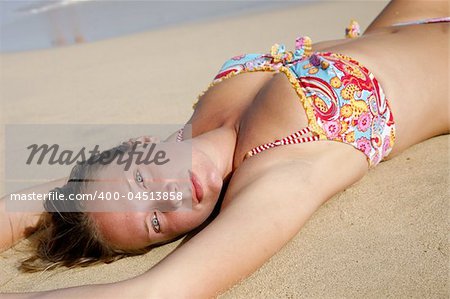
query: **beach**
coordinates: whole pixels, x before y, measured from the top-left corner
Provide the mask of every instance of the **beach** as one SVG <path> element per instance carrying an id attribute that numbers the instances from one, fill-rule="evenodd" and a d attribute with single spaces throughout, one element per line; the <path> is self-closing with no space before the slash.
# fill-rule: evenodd
<path id="1" fill-rule="evenodd" d="M 363 31 L 385 6 L 386 0 L 311 3 L 233 16 L 225 16 L 98 41 L 57 48 L 0 55 L 1 120 L 4 128 L 11 124 L 182 124 L 190 118 L 193 101 L 209 84 L 224 61 L 233 56 L 244 53 L 266 53 L 274 43 L 284 43 L 288 49 L 294 49 L 296 36 L 309 35 L 314 42 L 344 38 L 344 29 L 351 19 L 357 19 Z M 444 135 L 422 142 L 390 160 L 382 163 L 359 182 L 334 197 L 321 207 L 292 241 L 250 277 L 223 294 L 221 298 L 411 298 L 448 298 L 448 261 L 449 135 Z M 75 269 L 61 269 L 32 274 L 20 274 L 17 269 L 18 261 L 27 255 L 21 251 L 28 245 L 26 240 L 0 256 L 0 292 L 26 292 L 119 281 L 139 275 L 149 269 L 177 246 L 178 242 L 154 249 L 145 255 L 123 259 L 111 264 Z M 100 132 L 83 135 L 84 142 L 93 141 Z M 0 164 L 5 165 L 5 144 L 2 142 Z M 1 167 L 1 179 L 5 183 L 5 167 Z M 5 140 L 5 128 L 0 135 Z"/>

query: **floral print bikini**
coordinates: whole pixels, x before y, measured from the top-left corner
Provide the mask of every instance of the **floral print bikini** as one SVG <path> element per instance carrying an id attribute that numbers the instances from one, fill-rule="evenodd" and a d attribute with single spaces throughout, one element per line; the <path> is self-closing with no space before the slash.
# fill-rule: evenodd
<path id="1" fill-rule="evenodd" d="M 298 95 L 306 114 L 308 121 L 308 126 L 281 139 L 257 146 L 248 152 L 246 157 L 250 157 L 268 149 L 282 145 L 293 144 L 323 140 L 336 141 L 348 144 L 365 154 L 370 167 L 375 166 L 392 151 L 395 140 L 395 125 L 393 115 L 383 90 L 374 75 L 362 64 L 348 56 L 329 52 L 312 52 L 312 43 L 309 37 L 304 36 L 297 38 L 294 52 L 286 51 L 284 45 L 273 45 L 269 54 L 247 54 L 236 56 L 225 62 L 211 84 L 210 87 L 228 78 L 245 72 L 264 71 L 281 72 L 285 74 Z M 359 36 L 359 25 L 353 21 L 346 30 L 346 36 L 351 38 Z M 419 23 L 431 23 L 430 20 L 424 20 Z M 403 23 L 400 25 L 418 24 L 414 23 Z"/>

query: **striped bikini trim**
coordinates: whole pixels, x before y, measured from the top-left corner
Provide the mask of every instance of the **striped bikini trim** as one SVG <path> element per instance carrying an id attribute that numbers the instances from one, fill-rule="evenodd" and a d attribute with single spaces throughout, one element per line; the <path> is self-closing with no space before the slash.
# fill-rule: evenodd
<path id="1" fill-rule="evenodd" d="M 247 152 L 246 157 L 250 157 L 268 149 L 273 148 L 279 146 L 291 144 L 298 144 L 308 142 L 317 141 L 321 138 L 317 135 L 306 137 L 300 137 L 306 134 L 311 132 L 310 128 L 307 127 L 290 135 L 284 138 L 258 146 Z"/>

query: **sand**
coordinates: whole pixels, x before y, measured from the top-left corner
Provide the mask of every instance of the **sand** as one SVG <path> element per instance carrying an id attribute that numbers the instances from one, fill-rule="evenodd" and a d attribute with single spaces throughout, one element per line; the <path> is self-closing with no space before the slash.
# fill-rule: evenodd
<path id="1" fill-rule="evenodd" d="M 349 1 L 304 5 L 285 9 L 180 26 L 97 42 L 56 49 L 1 55 L 0 93 L 2 123 L 86 124 L 111 124 L 182 123 L 190 117 L 192 104 L 198 93 L 207 86 L 224 60 L 237 54 L 249 52 L 266 52 L 274 42 L 285 43 L 288 48 L 293 48 L 295 37 L 307 33 L 315 41 L 341 38 L 349 19 L 356 18 L 364 29 L 383 8 L 387 2 L 359 2 Z M 381 164 L 358 183 L 332 198 L 314 214 L 311 220 L 289 244 L 249 278 L 224 294 L 222 298 L 327 298 L 350 297 L 378 298 L 383 297 L 448 298 L 448 260 L 449 135 L 434 138 L 413 147 L 397 157 Z M 156 249 L 145 255 L 121 260 L 112 264 L 72 270 L 63 269 L 35 274 L 20 274 L 16 269 L 17 261 L 24 256 L 19 250 L 27 246 L 25 241 L 0 256 L 0 292 L 38 291 L 80 285 L 118 281 L 143 273 L 173 249 L 177 243 Z"/>

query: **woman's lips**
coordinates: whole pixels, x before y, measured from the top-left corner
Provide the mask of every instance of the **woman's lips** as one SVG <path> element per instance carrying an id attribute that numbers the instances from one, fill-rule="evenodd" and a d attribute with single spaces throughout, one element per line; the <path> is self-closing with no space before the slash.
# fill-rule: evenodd
<path id="1" fill-rule="evenodd" d="M 193 198 L 198 202 L 196 203 L 200 203 L 202 199 L 204 194 L 203 191 L 201 184 L 197 176 L 191 171 L 189 171 L 191 180 L 193 185 Z"/>

